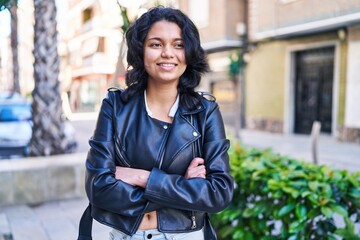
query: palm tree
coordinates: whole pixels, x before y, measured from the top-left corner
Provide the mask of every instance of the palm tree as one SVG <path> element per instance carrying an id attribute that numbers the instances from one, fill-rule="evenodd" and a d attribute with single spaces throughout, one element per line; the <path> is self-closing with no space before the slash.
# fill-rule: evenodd
<path id="1" fill-rule="evenodd" d="M 10 37 L 11 41 L 12 60 L 13 70 L 13 92 L 17 92 L 20 93 L 19 74 L 18 50 L 18 35 L 17 31 L 18 27 L 17 8 L 17 0 L 1 0 L 0 3 L 0 11 L 6 9 L 8 9 L 10 13 L 11 19 L 11 33 Z"/>
<path id="2" fill-rule="evenodd" d="M 73 150 L 68 148 L 68 140 L 64 134 L 65 120 L 63 116 L 60 89 L 60 83 L 58 79 L 59 74 L 60 62 L 57 49 L 57 36 L 56 7 L 55 0 L 34 0 L 34 13 L 35 17 L 34 36 L 34 48 L 33 52 L 35 61 L 34 64 L 34 74 L 35 86 L 32 93 L 33 101 L 32 105 L 33 113 L 33 132 L 30 147 L 31 155 L 39 156 L 65 153 Z"/>
<path id="3" fill-rule="evenodd" d="M 13 74 L 13 92 L 17 92 L 20 93 L 19 75 L 19 71 L 18 50 L 18 25 L 17 2 L 16 0 L 12 0 L 10 1 L 10 5 L 11 25 L 11 46 L 12 54 Z"/>
<path id="4" fill-rule="evenodd" d="M 37 156 L 58 154 L 70 152 L 74 151 L 74 145 L 69 145 L 69 139 L 65 135 L 65 120 L 63 116 L 61 97 L 58 78 L 59 72 L 60 62 L 57 50 L 56 7 L 55 0 L 49 0 L 45 1 L 39 0 L 34 0 L 34 13 L 35 17 L 34 36 L 34 48 L 33 52 L 35 60 L 34 67 L 34 71 L 35 87 L 32 93 L 33 101 L 32 105 L 33 119 L 33 132 L 30 144 L 31 154 Z M 17 0 L 0 0 L 0 11 L 6 9 L 10 9 Z"/>

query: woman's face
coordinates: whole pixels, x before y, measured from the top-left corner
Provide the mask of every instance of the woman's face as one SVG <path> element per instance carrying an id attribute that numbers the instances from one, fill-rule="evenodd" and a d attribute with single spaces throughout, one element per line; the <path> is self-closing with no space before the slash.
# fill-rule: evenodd
<path id="1" fill-rule="evenodd" d="M 149 82 L 153 81 L 159 83 L 174 83 L 177 85 L 180 76 L 185 72 L 186 68 L 185 50 L 180 28 L 176 23 L 165 21 L 158 21 L 152 25 L 145 40 L 144 47 L 144 65 L 149 77 Z"/>

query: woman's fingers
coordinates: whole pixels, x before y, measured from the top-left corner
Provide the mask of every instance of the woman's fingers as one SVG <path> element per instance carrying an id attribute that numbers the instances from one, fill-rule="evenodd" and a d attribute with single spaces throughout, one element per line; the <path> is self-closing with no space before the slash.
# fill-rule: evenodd
<path id="1" fill-rule="evenodd" d="M 206 176 L 206 169 L 204 163 L 204 159 L 200 158 L 194 158 L 190 163 L 187 170 L 185 174 L 185 178 L 189 179 L 190 178 L 198 177 L 205 178 Z"/>
<path id="2" fill-rule="evenodd" d="M 204 160 L 203 158 L 199 158 L 197 157 L 195 158 L 191 161 L 189 167 L 190 165 L 195 167 L 199 165 L 203 165 L 204 164 Z"/>

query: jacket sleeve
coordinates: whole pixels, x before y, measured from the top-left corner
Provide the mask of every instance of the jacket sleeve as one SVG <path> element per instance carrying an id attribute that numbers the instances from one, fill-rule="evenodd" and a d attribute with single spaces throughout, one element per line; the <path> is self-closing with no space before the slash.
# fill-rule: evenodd
<path id="1" fill-rule="evenodd" d="M 103 100 L 93 137 L 89 140 L 90 148 L 86 161 L 86 192 L 90 202 L 97 207 L 119 214 L 129 216 L 135 216 L 143 214 L 148 201 L 143 198 L 144 189 L 139 187 L 135 187 L 115 178 L 115 169 L 116 171 L 114 144 L 113 113 L 113 102 L 115 97 L 113 92 L 109 92 L 106 98 Z"/>
<path id="2" fill-rule="evenodd" d="M 169 174 L 159 169 L 155 168 L 151 171 L 145 191 L 144 197 L 151 201 L 164 206 L 186 210 L 202 211 L 212 213 L 218 212 L 224 209 L 229 204 L 232 199 L 234 185 L 232 176 L 230 175 L 230 171 L 228 151 L 230 143 L 226 138 L 222 117 L 217 104 L 213 102 L 212 109 L 208 114 L 204 130 L 203 158 L 205 159 L 206 173 L 206 179 L 198 178 L 187 179 L 181 175 Z M 160 178 L 162 184 L 158 183 Z"/>

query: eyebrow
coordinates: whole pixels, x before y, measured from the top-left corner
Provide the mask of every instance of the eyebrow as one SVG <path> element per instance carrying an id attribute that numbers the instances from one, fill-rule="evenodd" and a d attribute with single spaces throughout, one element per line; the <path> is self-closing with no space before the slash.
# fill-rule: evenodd
<path id="1" fill-rule="evenodd" d="M 150 38 L 145 41 L 147 41 L 154 40 L 161 41 L 162 39 L 158 37 L 152 37 L 154 38 Z M 175 38 L 174 41 L 183 41 L 183 38 Z"/>

